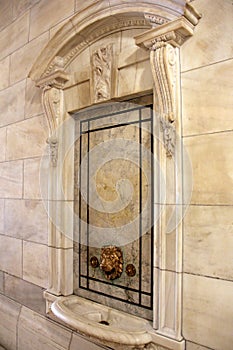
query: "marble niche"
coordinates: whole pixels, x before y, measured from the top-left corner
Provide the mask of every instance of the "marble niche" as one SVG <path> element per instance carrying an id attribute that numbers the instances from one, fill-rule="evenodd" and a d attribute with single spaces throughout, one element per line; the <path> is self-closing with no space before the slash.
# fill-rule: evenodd
<path id="1" fill-rule="evenodd" d="M 49 127 L 50 136 L 48 140 L 50 159 L 50 167 L 46 198 L 50 218 L 49 231 L 49 288 L 44 293 L 48 313 L 52 318 L 51 305 L 63 298 L 74 298 L 73 294 L 95 301 L 140 317 L 150 324 L 150 336 L 145 344 L 140 344 L 140 349 L 165 349 L 182 350 L 186 347 L 181 328 L 182 314 L 181 300 L 182 292 L 182 225 L 174 208 L 182 196 L 181 159 L 180 73 L 179 48 L 192 35 L 200 17 L 191 5 L 183 1 L 146 1 L 139 2 L 144 6 L 137 7 L 137 2 L 117 0 L 113 2 L 100 1 L 94 2 L 71 18 L 54 36 L 39 57 L 29 75 L 43 91 L 43 103 Z M 117 278 L 110 278 L 107 270 L 103 269 L 103 248 L 116 247 L 120 249 L 120 272 Z M 167 236 L 167 228 L 171 211 L 175 222 Z"/>

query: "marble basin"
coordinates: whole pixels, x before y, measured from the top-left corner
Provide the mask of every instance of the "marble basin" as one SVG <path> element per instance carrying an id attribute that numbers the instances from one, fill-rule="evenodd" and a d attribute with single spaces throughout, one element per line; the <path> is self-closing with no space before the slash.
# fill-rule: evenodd
<path id="1" fill-rule="evenodd" d="M 148 333 L 152 331 L 151 323 L 148 321 L 108 307 L 77 296 L 73 296 L 59 298 L 52 304 L 51 309 L 56 316 L 64 322 L 74 328 L 81 333 L 100 340 L 121 344 L 134 346 L 135 345 L 144 345 L 151 342 L 151 335 Z"/>

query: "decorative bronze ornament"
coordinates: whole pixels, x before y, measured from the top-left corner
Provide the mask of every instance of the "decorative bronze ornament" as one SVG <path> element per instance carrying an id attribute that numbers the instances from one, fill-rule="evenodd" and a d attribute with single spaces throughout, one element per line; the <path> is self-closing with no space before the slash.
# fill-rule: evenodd
<path id="1" fill-rule="evenodd" d="M 91 256 L 90 263 L 93 268 L 97 268 L 99 266 L 99 262 L 97 257 L 95 256 L 93 256 L 92 258 Z"/>
<path id="2" fill-rule="evenodd" d="M 113 280 L 120 277 L 122 273 L 123 269 L 123 256 L 122 252 L 120 248 L 115 246 L 107 246 L 102 248 L 102 251 L 100 261 L 100 267 L 104 272 L 105 278 L 109 280 Z"/>
<path id="3" fill-rule="evenodd" d="M 136 273 L 136 269 L 134 265 L 133 264 L 129 264 L 126 266 L 126 270 L 125 270 L 127 275 L 130 277 L 134 277 Z"/>

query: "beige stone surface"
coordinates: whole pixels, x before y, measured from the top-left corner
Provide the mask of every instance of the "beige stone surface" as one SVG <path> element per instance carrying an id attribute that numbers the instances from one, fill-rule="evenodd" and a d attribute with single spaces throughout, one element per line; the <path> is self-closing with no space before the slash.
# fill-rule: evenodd
<path id="1" fill-rule="evenodd" d="M 83 350 L 94 350 L 107 349 L 103 347 L 96 344 L 90 342 L 86 340 L 80 336 L 74 333 L 72 337 L 71 345 L 70 346 L 70 350 L 82 349 Z"/>
<path id="2" fill-rule="evenodd" d="M 233 181 L 232 145 L 233 132 L 225 132 L 221 133 L 185 138 L 184 140 L 184 144 L 189 154 L 192 165 L 193 173 L 193 189 L 191 203 L 194 204 L 222 204 L 233 205 L 233 195 L 232 191 Z"/>
<path id="3" fill-rule="evenodd" d="M 74 0 L 61 1 L 63 0 L 52 0 L 48 1 L 46 0 L 42 0 L 32 8 L 31 13 L 30 40 L 36 37 L 50 28 L 59 22 L 70 16 L 70 15 L 74 13 Z"/>
<path id="4" fill-rule="evenodd" d="M 90 97 L 90 82 L 86 81 L 70 88 L 69 90 L 65 90 L 64 94 L 65 98 L 66 107 L 68 111 L 74 111 L 80 108 L 82 108 L 86 107 L 91 104 Z"/>
<path id="5" fill-rule="evenodd" d="M 216 1 L 208 0 L 194 0 L 193 5 L 202 15 L 202 17 L 197 27 L 196 26 L 194 36 L 190 39 L 182 46 L 181 53 L 182 62 L 181 63 L 181 70 L 183 71 L 223 60 L 228 59 L 233 57 L 233 47 L 232 43 L 233 31 L 232 21 L 233 13 L 232 0 L 214 0 Z"/>
<path id="6" fill-rule="evenodd" d="M 33 158 L 31 159 L 25 159 L 24 162 L 24 198 L 27 199 L 41 199 L 40 182 L 40 168 L 44 163 L 45 162 L 41 163 L 41 158 Z M 46 169 L 43 170 L 46 171 Z"/>
<path id="7" fill-rule="evenodd" d="M 10 2 L 13 2 L 13 17 L 16 18 L 20 16 L 23 13 L 29 9 L 34 5 L 40 1 L 41 0 L 14 0 Z"/>
<path id="8" fill-rule="evenodd" d="M 0 234 L 3 234 L 4 230 L 4 200 L 2 199 L 0 199 Z"/>
<path id="9" fill-rule="evenodd" d="M 0 162 L 1 162 L 5 161 L 6 155 L 6 128 L 0 128 L 0 143 L 1 147 L 0 158 Z"/>
<path id="10" fill-rule="evenodd" d="M 9 299 L 2 295 L 0 295 L 0 337 L 1 345 L 5 347 L 8 350 L 15 350 L 17 347 L 16 343 L 17 331 L 17 321 L 20 311 L 21 305 Z"/>
<path id="11" fill-rule="evenodd" d="M 68 350 L 71 337 L 71 331 L 69 331 L 63 327 L 34 312 L 27 308 L 23 306 L 20 316 L 19 320 L 18 333 L 18 350 L 37 350 L 45 349 L 48 350 Z"/>
<path id="12" fill-rule="evenodd" d="M 49 38 L 49 33 L 47 30 L 47 32 L 41 35 L 35 39 L 31 41 L 26 45 L 14 52 L 11 56 L 10 84 L 11 83 L 12 84 L 27 77 L 30 70 L 36 58 L 42 50 Z"/>
<path id="13" fill-rule="evenodd" d="M 48 281 L 48 247 L 45 245 L 29 242 L 23 242 L 23 278 L 28 281 L 42 287 L 46 288 Z"/>
<path id="14" fill-rule="evenodd" d="M 5 236 L 0 236 L 0 270 L 2 270 L 13 275 L 20 277 L 22 276 L 22 241 L 18 239 Z"/>
<path id="15" fill-rule="evenodd" d="M 233 102 L 233 94 L 232 83 L 228 76 L 233 76 L 233 59 L 227 61 L 218 63 L 207 67 L 187 72 L 182 74 L 182 86 L 183 116 L 183 135 L 192 135 L 233 129 L 233 120 L 232 116 Z"/>
<path id="16" fill-rule="evenodd" d="M 7 235 L 39 243 L 47 244 L 47 236 L 48 222 L 47 213 L 44 207 L 43 202 L 34 200 L 5 200 L 5 228 L 4 233 Z"/>
<path id="17" fill-rule="evenodd" d="M 10 162 L 0 163 L 0 198 L 22 198 L 23 184 L 22 186 L 23 174 L 23 165 L 22 161 L 14 161 Z"/>
<path id="18" fill-rule="evenodd" d="M 4 0 L 0 2 L 1 9 L 0 14 L 0 30 L 1 30 L 12 22 L 12 1 L 4 1 Z"/>
<path id="19" fill-rule="evenodd" d="M 47 133 L 47 128 L 46 121 L 44 115 L 40 115 L 20 122 L 8 127 L 7 132 L 7 144 L 6 159 L 9 160 L 20 158 L 36 157 L 42 155 L 45 150 L 46 145 Z"/>
<path id="20" fill-rule="evenodd" d="M 21 102 L 24 101 L 25 97 L 25 87 L 26 81 L 22 81 L 0 92 L 0 111 L 1 115 L 0 122 L 0 126 L 2 126 L 10 124 L 18 121 L 24 119 L 24 103 Z"/>
<path id="21" fill-rule="evenodd" d="M 1 78 L 0 81 L 0 90 L 7 88 L 9 85 L 9 79 L 10 61 L 10 56 L 7 56 L 7 57 L 1 60 L 0 63 Z"/>
<path id="22" fill-rule="evenodd" d="M 184 220 L 184 228 L 185 232 L 184 237 L 184 271 L 197 274 L 233 280 L 232 269 L 233 235 L 233 224 L 232 217 L 233 207 L 229 206 L 190 206 Z"/>
<path id="23" fill-rule="evenodd" d="M 24 15 L 20 17 L 9 26 L 8 26 L 0 32 L 0 59 L 5 57 L 13 52 L 22 46 L 27 43 L 28 39 L 29 25 L 29 12 L 28 12 L 24 14 Z"/>
<path id="24" fill-rule="evenodd" d="M 205 346 L 218 350 L 232 350 L 233 334 L 232 335 L 233 324 L 233 320 L 232 316 L 233 312 L 233 283 L 223 280 L 218 280 L 210 278 L 184 274 L 184 284 L 183 295 L 184 299 L 183 304 L 183 334 L 186 339 Z"/>
<path id="25" fill-rule="evenodd" d="M 197 344 L 187 341 L 186 344 L 186 350 L 213 350 L 208 347 L 209 348 L 207 348 Z"/>
<path id="26" fill-rule="evenodd" d="M 39 88 L 35 86 L 35 84 L 31 79 L 27 79 L 26 83 L 26 87 L 25 106 L 25 118 L 26 118 L 41 114 L 43 113 L 43 110 L 41 98 L 42 92 Z"/>

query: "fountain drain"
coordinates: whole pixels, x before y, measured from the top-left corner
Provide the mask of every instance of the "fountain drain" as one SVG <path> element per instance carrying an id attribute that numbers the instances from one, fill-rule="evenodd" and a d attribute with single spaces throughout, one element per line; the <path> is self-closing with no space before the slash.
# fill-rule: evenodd
<path id="1" fill-rule="evenodd" d="M 107 321 L 106 321 L 103 320 L 98 323 L 109 326 L 109 322 Z"/>

